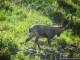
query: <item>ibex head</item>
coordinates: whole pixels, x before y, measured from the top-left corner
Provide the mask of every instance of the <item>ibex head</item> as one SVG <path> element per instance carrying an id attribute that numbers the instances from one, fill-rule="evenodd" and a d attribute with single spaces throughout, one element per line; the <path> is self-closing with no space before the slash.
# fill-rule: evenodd
<path id="1" fill-rule="evenodd" d="M 72 21 L 72 17 L 71 15 L 71 19 L 68 24 L 64 27 L 64 20 L 62 18 L 61 22 L 61 26 L 58 28 L 62 30 L 59 30 L 59 33 L 56 35 L 59 37 L 61 33 L 67 29 L 70 25 Z"/>

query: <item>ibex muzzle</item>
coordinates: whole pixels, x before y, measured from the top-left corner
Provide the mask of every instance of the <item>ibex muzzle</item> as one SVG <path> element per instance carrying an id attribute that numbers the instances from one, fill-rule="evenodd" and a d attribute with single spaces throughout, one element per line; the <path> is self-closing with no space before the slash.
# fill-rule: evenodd
<path id="1" fill-rule="evenodd" d="M 38 44 L 38 40 L 40 37 L 44 37 L 47 38 L 48 42 L 48 45 L 51 46 L 50 43 L 51 43 L 51 39 L 56 35 L 59 37 L 62 32 L 70 25 L 71 21 L 66 25 L 66 27 L 65 28 L 61 27 L 55 27 L 47 25 L 40 24 L 32 25 L 29 29 L 29 35 L 25 42 L 25 43 L 29 41 L 29 40 L 35 36 L 36 36 L 36 37 L 35 41 L 38 46 L 39 50 L 40 49 L 39 42 Z"/>

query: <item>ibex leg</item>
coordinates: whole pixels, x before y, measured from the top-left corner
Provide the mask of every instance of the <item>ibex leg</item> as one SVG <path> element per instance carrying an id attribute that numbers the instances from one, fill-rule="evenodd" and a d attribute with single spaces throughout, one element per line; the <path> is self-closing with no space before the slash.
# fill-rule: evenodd
<path id="1" fill-rule="evenodd" d="M 37 43 L 39 50 L 40 48 L 40 46 L 38 42 L 39 36 L 37 36 L 35 40 L 36 45 Z"/>
<path id="2" fill-rule="evenodd" d="M 31 34 L 29 34 L 29 35 L 25 42 L 27 42 L 32 38 L 35 36 Z"/>
<path id="3" fill-rule="evenodd" d="M 51 46 L 51 39 L 48 38 L 48 45 Z"/>

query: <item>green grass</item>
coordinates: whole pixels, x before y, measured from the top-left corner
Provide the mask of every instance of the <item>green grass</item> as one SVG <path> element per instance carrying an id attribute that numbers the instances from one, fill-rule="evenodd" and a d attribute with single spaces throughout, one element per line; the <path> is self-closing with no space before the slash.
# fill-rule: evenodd
<path id="1" fill-rule="evenodd" d="M 14 4 L 13 8 L 13 11 L 11 12 L 7 11 L 6 14 L 5 11 L 6 10 L 1 10 L 0 15 L 0 20 L 1 18 L 0 25 L 0 36 L 1 40 L 6 47 L 5 47 L 1 50 L 4 50 L 3 53 L 6 53 L 6 51 L 10 50 L 10 53 L 8 54 L 12 54 L 11 57 L 12 60 L 18 60 L 22 59 L 27 60 L 32 60 L 28 57 L 30 57 L 29 55 L 27 56 L 24 55 L 22 51 L 26 48 L 32 48 L 34 47 L 36 49 L 34 42 L 33 42 L 35 38 L 31 39 L 26 45 L 26 46 L 19 43 L 26 41 L 25 40 L 28 36 L 28 29 L 31 25 L 36 24 L 48 24 L 53 26 L 55 23 L 51 21 L 51 20 L 50 18 L 46 16 L 42 13 L 38 11 L 34 10 L 28 6 L 24 7 L 15 6 Z M 56 35 L 52 40 L 51 45 L 52 43 L 52 47 L 53 48 L 49 48 L 54 50 L 55 50 L 59 47 L 57 46 L 62 47 L 57 44 L 61 41 L 62 43 L 62 41 L 66 41 L 67 43 L 72 44 L 75 40 L 76 42 L 75 38 L 77 38 L 76 36 L 73 41 L 71 36 L 69 36 L 73 33 L 72 32 L 68 30 L 64 32 L 63 32 L 60 37 L 56 37 Z M 50 49 L 45 45 L 47 44 L 47 40 L 45 38 L 41 38 L 40 37 L 39 42 L 42 43 L 41 48 L 43 48 L 43 50 L 48 49 Z M 34 60 L 39 60 L 39 58 L 37 55 Z M 15 50 L 16 55 L 13 55 L 15 54 L 11 52 L 14 52 Z M 4 16 L 4 12 L 5 14 Z M 79 37 L 78 38 L 79 40 Z"/>
<path id="2" fill-rule="evenodd" d="M 18 46 L 19 50 L 24 50 L 24 48 L 27 48 L 34 47 L 34 42 L 30 41 L 30 42 L 26 44 L 26 46 L 20 44 L 20 43 L 25 41 L 25 40 L 28 36 L 28 29 L 31 25 L 36 24 L 48 24 L 52 25 L 53 24 L 48 17 L 45 16 L 39 12 L 35 11 L 36 10 L 28 9 L 28 11 L 26 7 L 26 9 L 23 7 L 18 7 L 18 10 L 14 5 L 14 9 L 16 9 L 11 13 L 6 15 L 7 18 L 4 20 L 0 21 L 0 36 L 3 41 L 7 44 L 7 48 L 8 48 L 6 51 L 5 49 L 5 53 L 9 48 L 9 50 L 10 50 L 9 46 L 13 45 L 12 47 L 14 47 L 14 45 L 13 44 L 16 44 Z M 18 53 L 16 55 L 16 59 L 14 57 L 14 54 L 13 57 L 14 59 L 13 60 L 20 59 L 19 56 L 20 55 L 21 55 L 26 59 L 24 60 L 31 60 L 29 58 L 25 58 L 25 55 L 24 57 L 22 53 L 20 53 L 20 51 L 18 51 Z M 34 59 L 39 59 L 37 57 Z M 11 42 L 12 44 L 10 44 Z M 12 49 L 14 48 L 10 48 Z"/>

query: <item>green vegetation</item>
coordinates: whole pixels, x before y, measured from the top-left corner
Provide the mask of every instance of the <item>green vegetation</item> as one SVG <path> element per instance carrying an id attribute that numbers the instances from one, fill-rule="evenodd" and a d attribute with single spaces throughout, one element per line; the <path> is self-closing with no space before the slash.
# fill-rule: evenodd
<path id="1" fill-rule="evenodd" d="M 28 48 L 33 48 L 37 49 L 38 48 L 33 45 L 35 45 L 33 41 L 34 39 L 34 38 L 26 44 L 26 46 L 20 42 L 24 42 L 28 35 L 28 29 L 31 25 L 36 24 L 48 24 L 52 26 L 57 25 L 55 26 L 59 26 L 61 22 L 62 17 L 64 19 L 64 23 L 65 25 L 69 22 L 71 18 L 70 19 L 71 15 L 73 17 L 71 26 L 67 30 L 62 33 L 60 37 L 56 37 L 56 36 L 53 38 L 51 44 L 52 44 L 52 48 L 51 46 L 50 49 L 55 50 L 57 50 L 59 48 L 65 51 L 67 55 L 72 56 L 71 53 L 75 54 L 75 52 L 71 52 L 71 50 L 68 46 L 68 44 L 72 44 L 78 47 L 79 49 L 80 47 L 80 30 L 79 32 L 80 28 L 80 0 L 13 0 L 15 1 L 11 0 L 3 0 L 5 1 L 0 0 L 0 60 L 31 60 L 33 59 L 28 57 L 30 57 L 30 55 L 25 56 L 23 53 L 23 52 L 26 47 Z M 43 38 L 40 38 L 39 41 L 41 43 L 41 47 L 43 50 L 48 49 L 48 46 L 46 46 L 47 40 Z M 40 57 L 36 56 L 35 57 L 33 60 L 39 60 L 39 58 Z M 76 54 L 77 57 L 80 57 L 80 50 L 79 53 Z"/>

